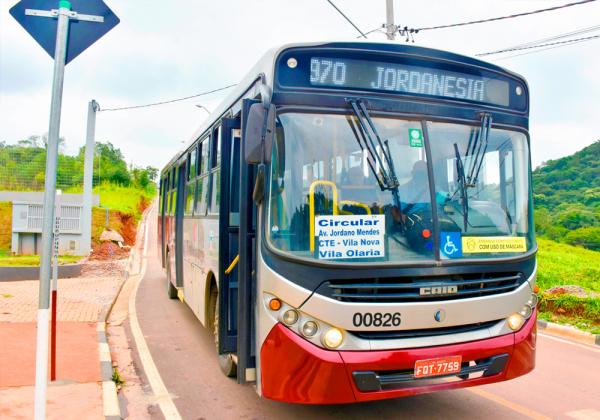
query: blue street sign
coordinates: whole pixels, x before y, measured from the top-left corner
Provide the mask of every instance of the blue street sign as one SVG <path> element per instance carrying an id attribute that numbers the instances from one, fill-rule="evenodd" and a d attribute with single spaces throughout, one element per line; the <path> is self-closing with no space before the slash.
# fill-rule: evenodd
<path id="1" fill-rule="evenodd" d="M 80 14 L 101 16 L 105 19 L 103 23 L 70 19 L 67 51 L 65 64 L 67 64 L 119 23 L 119 19 L 102 0 L 69 0 L 72 6 L 71 10 Z M 50 56 L 54 59 L 57 29 L 57 19 L 37 16 L 30 16 L 25 14 L 25 9 L 33 9 L 50 11 L 59 8 L 59 0 L 22 0 L 10 9 L 10 13 L 18 22 L 38 43 Z"/>

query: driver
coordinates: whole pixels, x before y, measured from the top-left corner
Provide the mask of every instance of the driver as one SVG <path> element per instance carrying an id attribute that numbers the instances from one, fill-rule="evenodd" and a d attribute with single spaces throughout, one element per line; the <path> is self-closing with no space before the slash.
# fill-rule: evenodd
<path id="1" fill-rule="evenodd" d="M 403 206 L 403 212 L 408 213 L 416 204 L 429 203 L 430 200 L 429 195 L 428 170 L 426 161 L 422 160 L 418 160 L 413 165 L 411 173 L 411 179 L 406 183 L 400 186 L 400 196 Z"/>

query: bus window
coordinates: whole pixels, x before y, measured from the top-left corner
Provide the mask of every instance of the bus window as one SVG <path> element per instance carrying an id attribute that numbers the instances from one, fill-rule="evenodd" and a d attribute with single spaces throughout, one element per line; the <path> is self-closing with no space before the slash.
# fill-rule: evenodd
<path id="1" fill-rule="evenodd" d="M 164 203 L 163 202 L 164 198 L 163 197 L 164 179 L 162 178 L 160 179 L 159 190 L 159 214 L 162 214 L 163 205 Z"/>
<path id="2" fill-rule="evenodd" d="M 207 208 L 208 200 L 208 186 L 209 176 L 204 176 L 198 180 L 197 185 L 197 194 L 195 210 L 194 214 L 196 215 L 205 216 Z"/>
<path id="3" fill-rule="evenodd" d="M 195 178 L 196 176 L 196 159 L 197 161 L 196 152 L 196 148 L 194 148 L 189 155 L 188 166 L 188 181 Z"/>
<path id="4" fill-rule="evenodd" d="M 229 222 L 230 226 L 239 226 L 239 183 L 240 149 L 240 138 L 234 136 L 232 140 L 231 156 L 230 179 L 230 213 Z"/>
<path id="5" fill-rule="evenodd" d="M 200 150 L 201 155 L 200 162 L 200 174 L 204 174 L 208 172 L 209 168 L 208 166 L 209 160 L 209 150 L 210 138 L 208 137 L 204 139 L 203 139 L 200 145 L 201 151 Z"/>
<path id="6" fill-rule="evenodd" d="M 194 209 L 195 187 L 195 181 L 192 180 L 192 181 L 187 184 L 186 193 L 186 200 L 185 213 L 186 215 L 190 215 L 192 214 Z"/>
<path id="7" fill-rule="evenodd" d="M 221 126 L 218 126 L 213 132 L 211 150 L 212 148 L 211 161 L 211 168 L 213 168 L 220 165 L 221 153 Z"/>
<path id="8" fill-rule="evenodd" d="M 212 183 L 210 205 L 209 210 L 209 214 L 219 214 L 220 192 L 220 169 L 218 169 L 212 173 Z"/>

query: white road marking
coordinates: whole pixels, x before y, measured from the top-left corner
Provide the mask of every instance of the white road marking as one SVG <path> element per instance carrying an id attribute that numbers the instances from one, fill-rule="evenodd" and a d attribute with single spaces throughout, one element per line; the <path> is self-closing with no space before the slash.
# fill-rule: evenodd
<path id="1" fill-rule="evenodd" d="M 566 415 L 572 418 L 580 420 L 596 420 L 600 419 L 600 411 L 593 409 L 583 409 L 581 410 L 573 411 L 566 413 Z"/>
<path id="2" fill-rule="evenodd" d="M 479 396 L 487 399 L 512 410 L 521 414 L 531 419 L 540 420 L 551 420 L 551 418 L 540 413 L 534 410 L 511 401 L 505 399 L 490 392 L 484 390 L 480 388 L 464 388 L 464 390 L 470 392 Z"/>
<path id="3" fill-rule="evenodd" d="M 150 216 L 154 211 L 155 210 L 151 210 L 148 215 L 148 217 L 145 222 L 144 224 L 145 226 L 144 243 L 143 252 L 143 257 L 145 258 L 147 254 L 148 242 L 148 230 L 149 232 L 148 225 L 148 221 Z"/>
<path id="4" fill-rule="evenodd" d="M 154 394 L 154 399 L 157 403 L 166 419 L 182 419 L 166 387 L 154 362 L 143 334 L 138 321 L 135 304 L 136 297 L 139 285 L 145 274 L 147 266 L 147 251 L 148 223 L 145 223 L 145 242 L 143 250 L 143 256 L 142 267 L 140 273 L 135 280 L 134 288 L 129 298 L 129 308 L 130 326 L 144 371 Z M 155 208 L 149 213 L 146 220 L 150 220 Z"/>
<path id="5" fill-rule="evenodd" d="M 592 346 L 587 345 L 574 342 L 550 335 L 543 333 L 538 331 L 538 335 L 552 340 L 557 341 L 575 346 L 594 352 L 600 353 L 600 348 L 596 348 Z"/>

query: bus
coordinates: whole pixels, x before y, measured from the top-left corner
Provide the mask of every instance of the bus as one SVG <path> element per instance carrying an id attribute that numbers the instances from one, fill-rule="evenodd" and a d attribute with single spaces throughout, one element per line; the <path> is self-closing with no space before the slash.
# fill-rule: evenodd
<path id="1" fill-rule="evenodd" d="M 534 236 L 529 141 L 529 88 L 523 77 L 490 63 L 454 53 L 408 45 L 364 42 L 293 43 L 270 50 L 250 71 L 161 172 L 158 235 L 168 297 L 183 300 L 213 336 L 221 370 L 239 383 L 254 383 L 259 396 L 292 403 L 333 404 L 385 399 L 509 380 L 533 371 L 536 351 L 536 244 Z"/>

